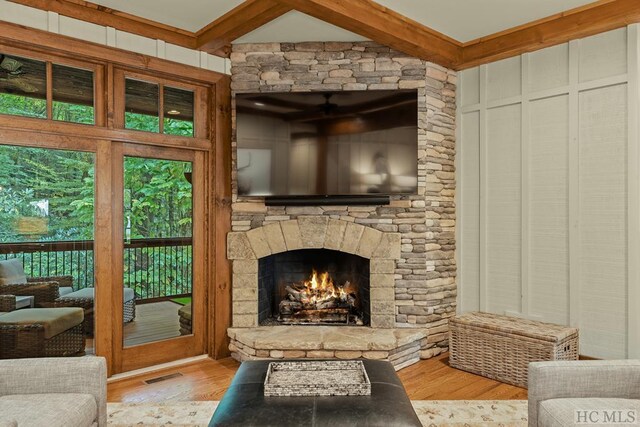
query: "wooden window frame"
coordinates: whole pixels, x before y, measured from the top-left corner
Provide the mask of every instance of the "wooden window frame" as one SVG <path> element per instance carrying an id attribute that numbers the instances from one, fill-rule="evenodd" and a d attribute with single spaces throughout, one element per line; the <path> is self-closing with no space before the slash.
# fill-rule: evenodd
<path id="1" fill-rule="evenodd" d="M 44 62 L 46 69 L 46 90 L 45 99 L 47 108 L 46 118 L 39 118 L 16 115 L 10 115 L 0 114 L 1 117 L 7 117 L 50 122 L 64 123 L 77 126 L 85 127 L 89 126 L 102 127 L 106 126 L 105 119 L 105 107 L 104 84 L 105 68 L 104 64 L 67 58 L 62 56 L 44 53 L 33 50 L 20 49 L 15 47 L 0 43 L 0 53 L 27 59 Z M 89 71 L 93 73 L 93 94 L 94 124 L 84 124 L 62 121 L 53 119 L 53 65 L 57 65 Z"/>
<path id="2" fill-rule="evenodd" d="M 113 127 L 129 131 L 163 135 L 174 138 L 183 139 L 189 141 L 201 139 L 207 139 L 209 135 L 207 121 L 208 91 L 206 87 L 190 83 L 184 81 L 171 79 L 125 69 L 118 68 L 114 70 L 114 118 Z M 158 85 L 159 89 L 158 109 L 159 117 L 159 132 L 149 132 L 125 128 L 126 80 L 128 79 L 135 80 Z M 194 118 L 193 125 L 194 133 L 192 137 L 187 137 L 163 133 L 164 107 L 164 87 L 168 87 L 190 91 L 194 93 Z"/>

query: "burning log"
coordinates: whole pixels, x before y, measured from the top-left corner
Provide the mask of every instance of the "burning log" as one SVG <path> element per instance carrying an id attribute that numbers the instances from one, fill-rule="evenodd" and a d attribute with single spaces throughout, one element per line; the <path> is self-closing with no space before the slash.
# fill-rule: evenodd
<path id="1" fill-rule="evenodd" d="M 314 270 L 309 280 L 298 283 L 292 283 L 284 288 L 288 294 L 279 304 L 280 320 L 286 323 L 346 323 L 344 324 L 363 322 L 355 312 L 357 305 L 356 288 L 348 280 L 341 286 L 335 286 L 328 272 L 318 275 Z"/>
<path id="2" fill-rule="evenodd" d="M 300 301 L 303 299 L 302 296 L 302 291 L 299 291 L 295 289 L 290 286 L 286 286 L 285 290 L 287 291 L 288 295 L 289 298 L 293 301 Z"/>
<path id="3" fill-rule="evenodd" d="M 319 310 L 330 309 L 339 307 L 339 303 L 334 299 L 330 300 L 319 303 L 316 304 L 316 309 Z"/>
<path id="4" fill-rule="evenodd" d="M 295 301 L 282 300 L 279 305 L 279 312 L 282 314 L 289 315 L 294 313 L 303 309 L 303 307 L 302 303 Z"/>

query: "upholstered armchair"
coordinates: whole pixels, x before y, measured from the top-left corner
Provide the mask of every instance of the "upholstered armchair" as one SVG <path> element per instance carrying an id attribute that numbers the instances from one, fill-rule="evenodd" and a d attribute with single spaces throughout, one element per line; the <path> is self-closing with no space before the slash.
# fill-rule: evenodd
<path id="1" fill-rule="evenodd" d="M 106 381 L 107 373 L 104 357 L 83 357 L 81 358 L 56 358 L 28 359 L 0 361 L 0 425 L 63 427 L 102 427 L 107 425 L 106 400 L 107 393 Z"/>
<path id="2" fill-rule="evenodd" d="M 529 364 L 528 403 L 529 427 L 549 427 L 574 426 L 577 421 L 594 424 L 603 423 L 609 417 L 618 414 L 626 414 L 630 411 L 636 411 L 636 416 L 640 414 L 640 360 L 595 360 L 593 361 L 560 361 L 534 362 Z"/>

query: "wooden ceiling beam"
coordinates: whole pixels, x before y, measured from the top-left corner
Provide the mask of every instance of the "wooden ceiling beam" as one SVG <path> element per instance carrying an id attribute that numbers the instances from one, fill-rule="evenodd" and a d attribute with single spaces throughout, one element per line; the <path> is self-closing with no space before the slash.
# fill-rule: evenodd
<path id="1" fill-rule="evenodd" d="M 347 1 L 325 0 L 277 0 L 282 4 L 287 5 L 296 10 L 360 35 L 408 54 L 452 68 L 460 61 L 462 53 L 462 44 L 449 37 L 382 6 L 370 0 L 351 0 Z"/>
<path id="2" fill-rule="evenodd" d="M 292 10 L 292 8 L 275 0 L 247 0 L 227 13 L 200 30 L 196 34 L 197 41 L 196 47 L 201 50 L 216 54 L 225 53 L 233 41 Z"/>
<path id="3" fill-rule="evenodd" d="M 98 5 L 84 0 L 8 0 L 15 3 L 57 13 L 64 16 L 124 31 L 193 49 L 198 49 L 221 56 L 228 56 L 233 41 L 293 9 L 358 34 L 408 54 L 458 70 L 514 56 L 640 22 L 640 0 L 603 0 L 468 42 L 462 43 L 369 0 L 248 0 L 195 33 L 170 26 Z"/>
<path id="4" fill-rule="evenodd" d="M 533 51 L 577 39 L 626 26 L 630 24 L 640 22 L 640 0 L 601 0 L 600 1 L 577 8 L 498 33 L 468 42 L 463 44 L 462 58 L 455 68 L 460 70 Z"/>
<path id="5" fill-rule="evenodd" d="M 192 49 L 196 49 L 196 38 L 194 33 L 119 11 L 82 0 L 8 0 L 15 3 L 43 10 L 57 13 L 64 16 L 103 26 L 108 26 L 123 31 L 155 39 L 160 39 L 173 44 Z"/>

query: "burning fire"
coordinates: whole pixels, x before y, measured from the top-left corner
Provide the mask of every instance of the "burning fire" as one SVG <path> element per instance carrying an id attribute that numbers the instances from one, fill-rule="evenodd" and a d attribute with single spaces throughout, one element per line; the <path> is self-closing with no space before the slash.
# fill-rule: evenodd
<path id="1" fill-rule="evenodd" d="M 279 320 L 293 324 L 302 323 L 337 323 L 363 325 L 363 320 L 357 312 L 357 288 L 348 281 L 341 285 L 336 285 L 328 272 L 318 273 L 314 268 L 308 280 L 290 284 L 285 287 L 287 295 L 279 304 Z"/>
<path id="2" fill-rule="evenodd" d="M 304 288 L 301 292 L 306 293 L 310 303 L 314 305 L 318 305 L 333 299 L 338 299 L 341 301 L 346 301 L 348 295 L 342 287 L 335 286 L 328 272 L 323 272 L 319 276 L 315 269 L 314 269 L 309 280 L 303 282 Z"/>

